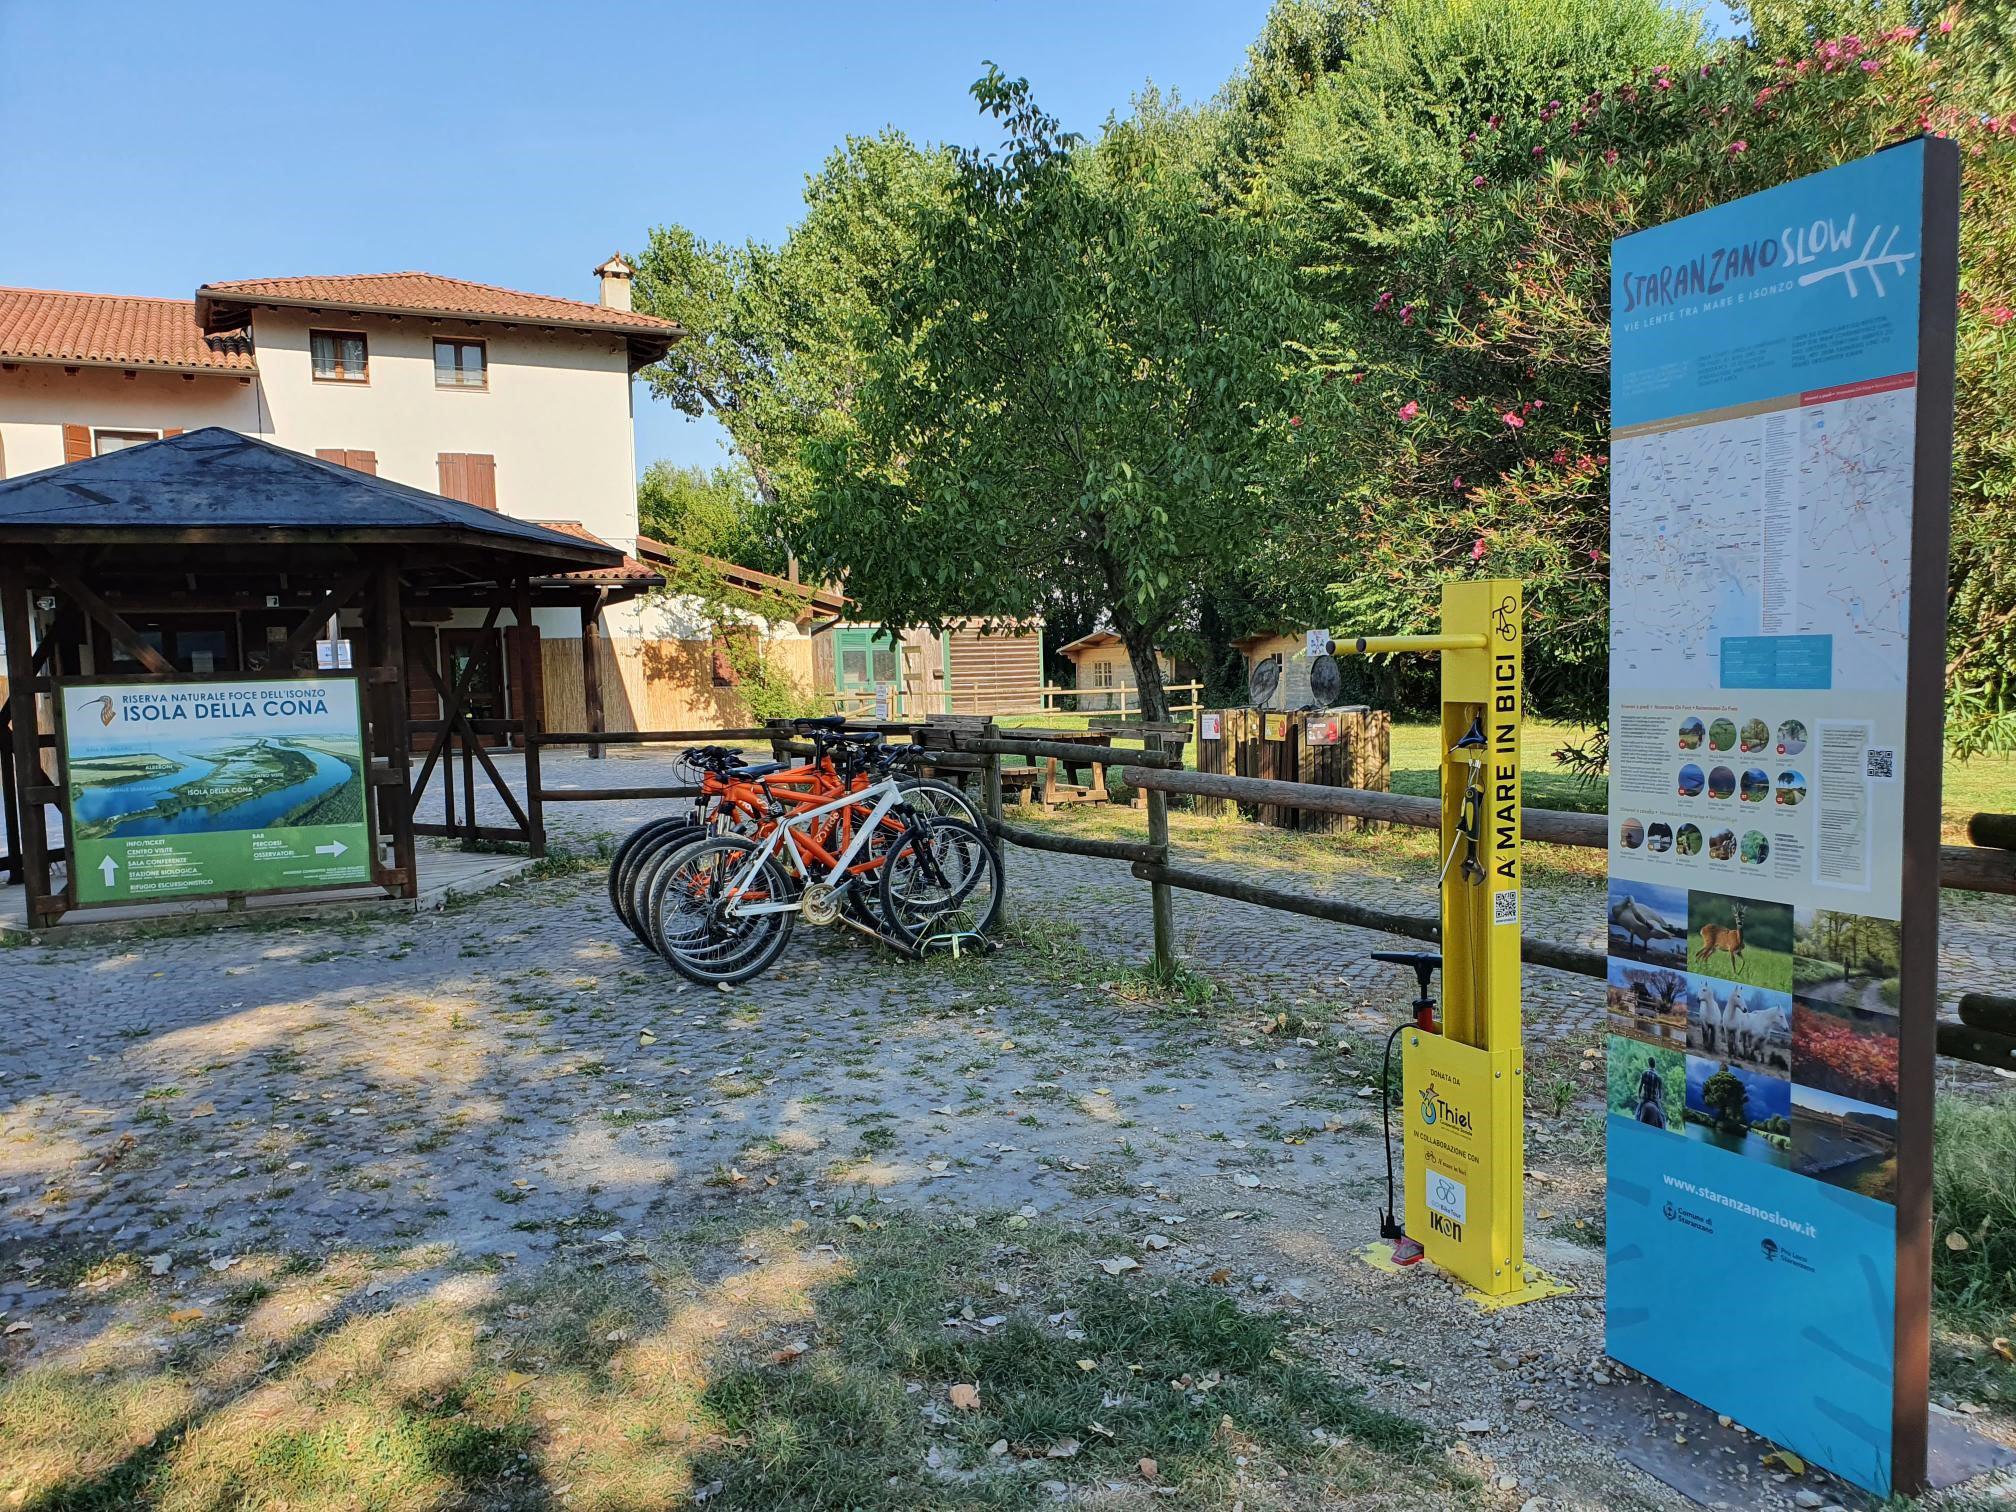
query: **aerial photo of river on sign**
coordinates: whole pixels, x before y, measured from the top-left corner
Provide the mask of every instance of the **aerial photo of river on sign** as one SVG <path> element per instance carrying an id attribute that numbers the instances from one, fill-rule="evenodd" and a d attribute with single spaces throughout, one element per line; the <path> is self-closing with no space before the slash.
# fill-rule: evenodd
<path id="1" fill-rule="evenodd" d="M 225 829 L 274 828 L 362 821 L 364 779 L 354 754 L 340 741 L 303 737 L 280 740 L 229 738 L 175 744 L 164 749 L 125 751 L 73 759 L 68 766 L 72 816 L 79 839 L 107 839 Z"/>

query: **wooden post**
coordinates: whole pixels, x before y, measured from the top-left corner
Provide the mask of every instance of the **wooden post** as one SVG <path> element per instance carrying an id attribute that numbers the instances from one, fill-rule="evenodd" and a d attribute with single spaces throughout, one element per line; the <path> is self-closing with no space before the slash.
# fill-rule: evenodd
<path id="1" fill-rule="evenodd" d="M 531 609 L 531 585 L 529 575 L 516 579 L 513 610 L 518 626 L 520 697 L 517 701 L 523 740 L 523 770 L 526 789 L 525 804 L 526 824 L 530 853 L 535 860 L 546 855 L 546 842 L 543 819 L 540 748 L 535 736 L 540 733 L 543 711 L 543 662 Z"/>
<path id="2" fill-rule="evenodd" d="M 54 923 L 62 911 L 52 897 L 46 808 L 30 789 L 51 787 L 42 766 L 38 699 L 25 576 L 17 560 L 0 564 L 0 634 L 5 638 L 14 761 L 13 774 L 20 796 L 21 868 L 28 926 L 35 928 Z"/>
<path id="3" fill-rule="evenodd" d="M 1154 944 L 1154 972 L 1158 979 L 1166 982 L 1174 978 L 1176 963 L 1172 891 L 1165 882 L 1151 882 L 1151 898 Z M 1167 797 L 1163 791 L 1152 788 L 1147 790 L 1147 826 L 1149 844 L 1162 848 L 1166 867 L 1169 841 Z M 1159 752 L 1163 744 L 1159 734 L 1150 733 L 1143 736 L 1144 747 Z"/>
<path id="4" fill-rule="evenodd" d="M 998 753 L 988 753 L 985 757 L 983 776 L 985 806 L 991 826 L 1000 826 L 1004 820 L 1003 793 L 1001 774 L 1002 756 Z M 1006 843 L 990 830 L 989 841 L 995 844 L 1002 856 L 1003 898 L 999 918 L 1004 928 L 1008 921 L 1008 909 L 1006 865 Z M 994 726 L 990 720 L 984 731 L 991 732 Z"/>
<path id="5" fill-rule="evenodd" d="M 388 680 L 382 685 L 386 702 L 385 753 L 398 784 L 380 789 L 378 802 L 387 810 L 382 819 L 392 838 L 394 871 L 403 873 L 403 881 L 394 881 L 388 889 L 394 896 L 411 898 L 418 895 L 417 864 L 412 820 L 419 796 L 410 792 L 410 765 L 409 698 L 402 588 L 397 562 L 388 558 L 379 568 L 375 601 L 383 665 Z"/>
<path id="6" fill-rule="evenodd" d="M 583 685 L 587 730 L 600 734 L 604 728 L 604 712 L 599 674 L 599 654 L 601 639 L 601 616 L 606 593 L 603 589 L 598 591 L 581 609 L 582 633 L 581 637 Z M 589 760 L 599 760 L 604 758 L 604 747 L 598 743 L 592 743 L 587 747 Z"/>

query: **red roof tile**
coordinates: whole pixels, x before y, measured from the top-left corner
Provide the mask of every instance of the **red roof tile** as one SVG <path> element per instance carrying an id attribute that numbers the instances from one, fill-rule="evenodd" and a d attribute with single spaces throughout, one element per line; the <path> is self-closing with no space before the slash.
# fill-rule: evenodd
<path id="1" fill-rule="evenodd" d="M 0 360 L 8 360 L 196 372 L 253 373 L 256 369 L 250 339 L 242 334 L 206 335 L 200 327 L 191 301 L 0 287 Z"/>
<path id="2" fill-rule="evenodd" d="M 657 571 L 634 557 L 624 554 L 620 565 L 604 568 L 592 568 L 557 575 L 557 580 L 599 585 L 628 584 L 642 588 L 660 585 L 664 580 Z M 561 520 L 539 520 L 530 522 L 552 531 L 578 538 L 599 546 L 609 547 L 609 543 L 588 530 L 580 522 Z"/>
<path id="3" fill-rule="evenodd" d="M 200 315 L 213 329 L 237 317 L 214 307 L 264 303 L 279 303 L 373 310 L 409 311 L 431 315 L 558 324 L 678 337 L 680 329 L 675 323 L 652 316 L 559 297 L 534 294 L 420 272 L 411 271 L 381 274 L 253 279 L 204 284 L 196 291 Z"/>

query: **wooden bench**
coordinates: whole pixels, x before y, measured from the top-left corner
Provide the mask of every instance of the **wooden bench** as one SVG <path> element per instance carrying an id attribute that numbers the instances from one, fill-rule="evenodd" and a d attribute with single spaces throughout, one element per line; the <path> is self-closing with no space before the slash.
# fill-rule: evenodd
<path id="1" fill-rule="evenodd" d="M 1035 798 L 1041 774 L 1039 767 L 1029 765 L 1012 767 L 1003 765 L 1000 773 L 1004 804 L 1012 791 L 1017 805 L 1025 808 L 1031 806 Z"/>

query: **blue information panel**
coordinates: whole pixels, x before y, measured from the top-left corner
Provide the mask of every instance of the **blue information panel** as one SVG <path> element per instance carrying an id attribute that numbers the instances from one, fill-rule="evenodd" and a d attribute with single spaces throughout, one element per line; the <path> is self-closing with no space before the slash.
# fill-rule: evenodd
<path id="1" fill-rule="evenodd" d="M 1907 782 L 1932 783 L 1936 866 L 1937 693 L 1926 746 L 1924 671 L 1910 656 L 1915 555 L 1929 538 L 1913 523 L 1921 444 L 1950 434 L 1950 339 L 1943 373 L 1921 373 L 1922 296 L 1951 266 L 1951 228 L 1935 229 L 1928 270 L 1927 158 L 1951 145 L 1918 141 L 1621 240 L 1613 246 L 1607 1344 L 1610 1355 L 1881 1495 L 1923 1474 L 1923 1368 L 1907 1364 L 1899 1263 L 1923 1251 L 1922 1219 L 1900 1226 L 1900 1181 L 1930 1137 L 1930 1058 L 1912 1053 L 1910 981 L 1930 981 L 1936 924 L 1909 932 Z M 1943 517 L 1930 555 L 1943 575 Z"/>

